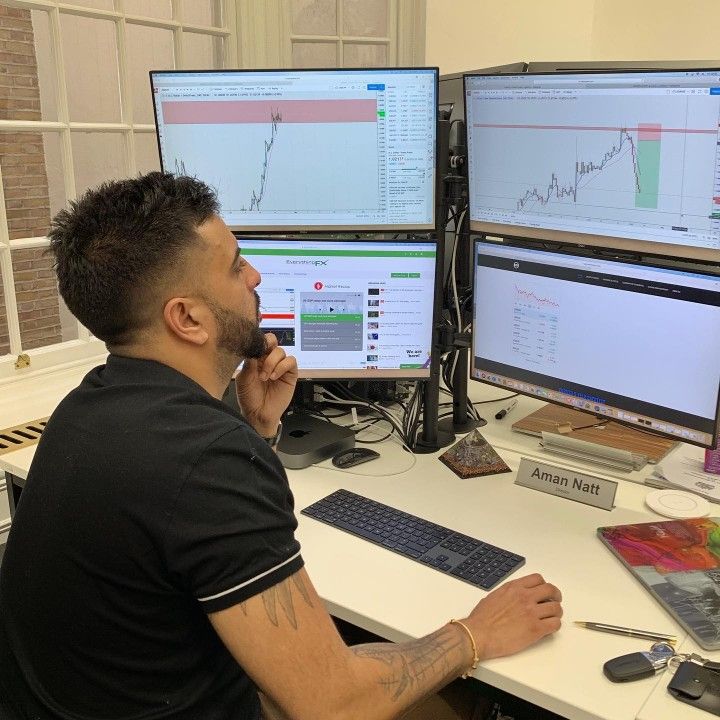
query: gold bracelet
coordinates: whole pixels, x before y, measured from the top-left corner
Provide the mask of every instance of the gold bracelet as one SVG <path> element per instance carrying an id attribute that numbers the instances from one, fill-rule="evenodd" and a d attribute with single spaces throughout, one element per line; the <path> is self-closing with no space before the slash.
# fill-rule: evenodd
<path id="1" fill-rule="evenodd" d="M 469 669 L 461 675 L 462 679 L 467 679 L 478 666 L 480 659 L 478 655 L 475 640 L 469 628 L 462 622 L 456 619 L 451 619 L 449 624 L 456 624 L 463 628 L 470 640 L 473 654 L 473 662 Z"/>

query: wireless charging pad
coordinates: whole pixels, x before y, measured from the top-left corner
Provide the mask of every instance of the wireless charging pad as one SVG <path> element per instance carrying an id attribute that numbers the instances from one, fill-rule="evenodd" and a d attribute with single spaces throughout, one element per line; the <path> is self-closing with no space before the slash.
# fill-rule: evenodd
<path id="1" fill-rule="evenodd" d="M 710 505 L 708 501 L 701 497 L 688 492 L 669 489 L 661 489 L 649 492 L 645 499 L 646 504 L 654 511 L 664 516 L 672 518 L 685 518 L 702 517 L 708 515 L 710 510 Z"/>

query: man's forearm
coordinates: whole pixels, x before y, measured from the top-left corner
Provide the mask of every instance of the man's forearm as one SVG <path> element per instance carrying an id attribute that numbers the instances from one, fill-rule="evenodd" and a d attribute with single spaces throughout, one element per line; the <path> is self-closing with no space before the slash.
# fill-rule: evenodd
<path id="1" fill-rule="evenodd" d="M 372 713 L 355 717 L 396 717 L 421 700 L 456 678 L 470 666 L 473 652 L 468 639 L 462 629 L 448 624 L 428 636 L 402 644 L 378 643 L 355 646 L 349 649 L 355 658 L 353 665 L 361 685 L 369 689 L 377 688 L 381 694 L 369 692 L 363 696 L 369 711 L 372 707 Z M 379 706 L 387 705 L 389 713 L 378 713 Z"/>
<path id="2" fill-rule="evenodd" d="M 400 644 L 388 643 L 376 643 L 357 645 L 348 648 L 347 666 L 352 682 L 344 686 L 340 681 L 339 698 L 325 697 L 328 702 L 337 701 L 335 718 L 396 718 L 412 706 L 456 678 L 469 668 L 473 660 L 473 649 L 465 632 L 457 626 L 447 624 L 428 636 Z M 292 627 L 297 627 L 293 599 L 297 602 L 310 603 L 308 593 L 300 577 L 293 576 L 281 584 L 262 593 L 265 609 L 271 622 L 277 626 L 279 608 Z"/>
<path id="3" fill-rule="evenodd" d="M 325 678 L 338 695 L 324 695 L 324 712 L 334 708 L 328 716 L 338 720 L 365 718 L 381 720 L 399 717 L 411 707 L 459 676 L 470 667 L 473 660 L 473 650 L 466 634 L 460 627 L 449 624 L 420 639 L 399 644 L 381 642 L 348 647 L 344 665 L 348 674 L 340 672 L 338 678 Z M 297 629 L 295 604 L 311 604 L 307 589 L 299 576 L 295 575 L 261 594 L 267 618 L 276 626 L 285 621 Z"/>
<path id="4" fill-rule="evenodd" d="M 346 647 L 303 569 L 246 601 L 210 616 L 213 625 L 245 670 L 278 708 L 293 720 L 389 720 L 400 717 L 411 707 L 467 670 L 473 662 L 474 652 L 468 633 L 458 625 L 447 625 L 424 638 L 400 644 L 378 643 Z M 262 628 L 263 643 L 251 639 L 261 636 L 258 628 Z"/>

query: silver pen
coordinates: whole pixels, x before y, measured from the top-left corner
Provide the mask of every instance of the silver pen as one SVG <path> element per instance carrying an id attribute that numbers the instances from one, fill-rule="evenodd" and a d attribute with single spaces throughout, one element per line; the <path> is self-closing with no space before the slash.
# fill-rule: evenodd
<path id="1" fill-rule="evenodd" d="M 662 633 L 636 629 L 595 622 L 579 621 L 575 621 L 576 625 L 590 629 L 609 633 L 658 641 L 662 641 L 674 645 L 678 639 L 674 636 Z"/>

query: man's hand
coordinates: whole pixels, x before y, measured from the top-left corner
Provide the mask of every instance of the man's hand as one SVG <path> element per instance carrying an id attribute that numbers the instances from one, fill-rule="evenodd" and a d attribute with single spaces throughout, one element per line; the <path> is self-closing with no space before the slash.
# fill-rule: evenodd
<path id="1" fill-rule="evenodd" d="M 294 357 L 286 355 L 285 351 L 280 347 L 274 334 L 266 334 L 266 353 L 262 358 L 245 360 L 242 369 L 236 378 L 236 390 L 238 403 L 246 419 L 261 436 L 268 437 L 274 435 L 282 414 L 290 403 L 297 381 L 298 374 L 297 363 Z"/>
<path id="2" fill-rule="evenodd" d="M 561 602 L 562 596 L 558 588 L 546 582 L 540 574 L 533 574 L 505 583 L 482 599 L 464 622 L 473 634 L 481 660 L 504 656 L 520 651 L 560 628 L 562 612 Z"/>

